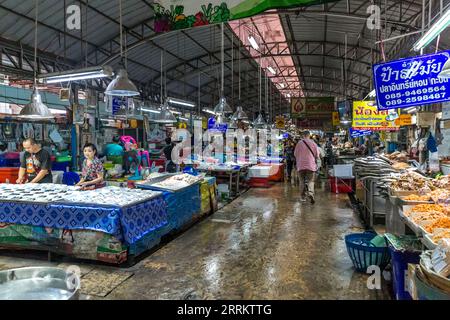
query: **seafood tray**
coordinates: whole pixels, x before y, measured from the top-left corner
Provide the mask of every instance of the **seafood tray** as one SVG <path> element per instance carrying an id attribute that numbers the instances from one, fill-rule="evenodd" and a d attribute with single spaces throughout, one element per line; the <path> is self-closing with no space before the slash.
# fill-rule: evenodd
<path id="1" fill-rule="evenodd" d="M 424 246 L 428 248 L 429 250 L 433 250 L 438 246 L 437 244 L 433 242 L 432 237 L 433 236 L 427 233 L 425 233 L 421 240 Z"/>

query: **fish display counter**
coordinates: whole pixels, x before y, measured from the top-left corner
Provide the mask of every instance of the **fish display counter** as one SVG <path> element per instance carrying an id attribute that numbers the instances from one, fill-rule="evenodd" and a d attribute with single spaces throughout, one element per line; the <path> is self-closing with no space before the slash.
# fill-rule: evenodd
<path id="1" fill-rule="evenodd" d="M 22 185 L 0 184 L 0 247 L 37 249 L 78 258 L 96 260 L 117 264 L 123 263 L 141 252 L 158 244 L 168 225 L 167 207 L 161 192 L 144 190 L 109 187 L 88 191 L 81 191 L 74 187 L 50 184 L 30 184 Z"/>

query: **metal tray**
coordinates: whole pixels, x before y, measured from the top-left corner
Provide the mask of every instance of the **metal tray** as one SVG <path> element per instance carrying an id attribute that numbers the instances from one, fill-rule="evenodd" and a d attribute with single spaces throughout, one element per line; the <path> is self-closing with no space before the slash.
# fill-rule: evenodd
<path id="1" fill-rule="evenodd" d="M 30 267 L 0 271 L 0 300 L 79 300 L 80 281 L 75 274 L 71 274 L 67 271 L 59 268 L 49 267 Z"/>
<path id="2" fill-rule="evenodd" d="M 428 248 L 430 250 L 434 250 L 438 245 L 435 243 L 433 241 L 430 234 L 426 233 L 422 238 L 421 240 L 424 246 Z"/>
<path id="3" fill-rule="evenodd" d="M 400 216 L 402 221 L 404 221 L 407 226 L 418 236 L 421 236 L 423 233 L 422 228 L 416 224 L 414 222 L 404 215 L 403 210 L 399 210 L 399 216 Z"/>

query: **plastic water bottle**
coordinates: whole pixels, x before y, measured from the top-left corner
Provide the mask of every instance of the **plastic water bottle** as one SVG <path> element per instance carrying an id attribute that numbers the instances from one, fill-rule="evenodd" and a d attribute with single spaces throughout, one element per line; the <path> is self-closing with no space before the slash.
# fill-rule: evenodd
<path id="1" fill-rule="evenodd" d="M 11 183 L 10 182 L 9 179 L 6 179 L 5 182 L 7 184 Z"/>

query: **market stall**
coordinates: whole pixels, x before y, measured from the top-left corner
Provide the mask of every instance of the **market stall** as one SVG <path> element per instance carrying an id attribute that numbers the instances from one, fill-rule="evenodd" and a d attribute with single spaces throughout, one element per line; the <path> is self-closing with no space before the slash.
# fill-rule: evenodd
<path id="1" fill-rule="evenodd" d="M 180 230 L 194 221 L 199 219 L 202 213 L 202 205 L 200 189 L 200 182 L 204 179 L 187 174 L 176 174 L 174 175 L 166 175 L 162 177 L 162 179 L 137 182 L 135 186 L 141 189 L 163 192 L 162 193 L 167 206 L 168 222 L 170 231 Z"/>
<path id="2" fill-rule="evenodd" d="M 36 185 L 32 184 L 21 185 L 1 184 L 0 189 L 0 246 L 5 247 L 36 249 L 72 256 L 77 258 L 97 260 L 112 263 L 119 264 L 136 255 L 158 244 L 168 223 L 166 206 L 161 193 L 157 192 L 109 187 L 96 190 L 79 192 L 77 188 L 63 185 L 45 184 Z"/>

